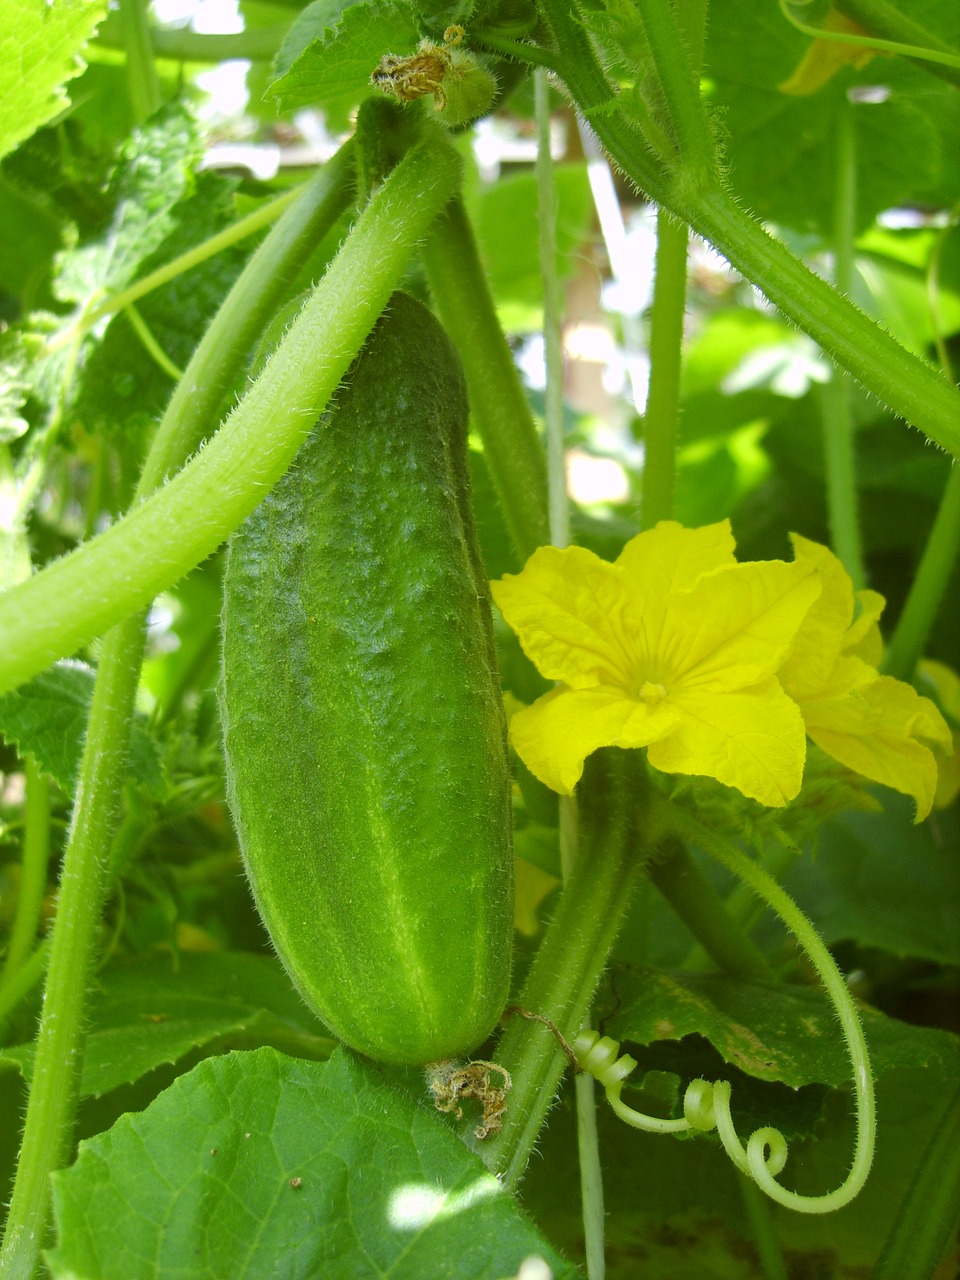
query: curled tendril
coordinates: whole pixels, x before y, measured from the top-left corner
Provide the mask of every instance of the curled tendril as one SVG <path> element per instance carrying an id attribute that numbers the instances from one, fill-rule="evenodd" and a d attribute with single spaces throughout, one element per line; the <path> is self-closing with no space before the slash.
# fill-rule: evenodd
<path id="1" fill-rule="evenodd" d="M 574 1047 L 581 1069 L 595 1077 L 604 1088 L 609 1104 L 621 1120 L 635 1128 L 654 1133 L 708 1132 L 715 1129 L 728 1156 L 740 1171 L 751 1178 L 775 1201 L 800 1212 L 825 1213 L 840 1208 L 858 1193 L 863 1180 L 854 1169 L 840 1188 L 824 1196 L 801 1196 L 782 1187 L 775 1180 L 787 1163 L 788 1142 L 777 1128 L 768 1126 L 757 1129 L 750 1137 L 745 1148 L 738 1138 L 731 1114 L 731 1084 L 726 1081 L 709 1082 L 702 1079 L 693 1080 L 684 1092 L 684 1119 L 667 1120 L 646 1115 L 625 1104 L 620 1097 L 624 1082 L 638 1064 L 630 1055 L 619 1055 L 619 1043 L 592 1030 L 584 1030 L 575 1040 Z"/>

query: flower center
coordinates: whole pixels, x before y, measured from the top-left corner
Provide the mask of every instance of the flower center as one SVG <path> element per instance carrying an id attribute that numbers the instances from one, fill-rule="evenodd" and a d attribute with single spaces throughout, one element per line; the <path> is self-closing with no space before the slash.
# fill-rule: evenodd
<path id="1" fill-rule="evenodd" d="M 651 707 L 656 706 L 667 697 L 667 691 L 664 685 L 662 684 L 649 681 L 645 681 L 642 685 L 639 692 L 639 697 L 640 701 Z"/>

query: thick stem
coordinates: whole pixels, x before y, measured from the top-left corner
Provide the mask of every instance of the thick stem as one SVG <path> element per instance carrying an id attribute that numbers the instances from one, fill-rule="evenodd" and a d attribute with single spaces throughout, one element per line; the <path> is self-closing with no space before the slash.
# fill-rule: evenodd
<path id="1" fill-rule="evenodd" d="M 142 607 L 213 552 L 255 506 L 285 470 L 396 288 L 411 252 L 454 191 L 460 176 L 460 160 L 449 145 L 431 140 L 413 147 L 370 201 L 344 245 L 260 375 L 214 437 L 171 481 L 105 532 L 0 598 L 0 690 L 9 689 Z"/>
<path id="2" fill-rule="evenodd" d="M 612 94 L 578 18 L 566 0 L 541 0 L 541 7 L 564 54 L 562 73 L 572 96 L 613 159 L 633 181 L 715 247 L 833 359 L 898 414 L 925 432 L 936 443 L 960 457 L 960 398 L 955 387 L 929 365 L 905 350 L 899 343 L 807 267 L 739 206 L 717 181 L 700 189 L 667 171 L 646 148 L 642 137 L 619 111 L 611 110 Z"/>
<path id="3" fill-rule="evenodd" d="M 569 1043 L 578 1034 L 643 867 L 649 833 L 644 833 L 646 778 L 640 753 L 609 748 L 595 753 L 588 761 L 578 790 L 581 844 L 577 863 L 562 893 L 557 912 L 547 929 L 518 1000 L 521 1007 L 551 1020 Z M 548 1026 L 515 1016 L 507 1026 L 496 1051 L 496 1060 L 513 1074 L 513 1085 L 502 1131 L 484 1144 L 478 1153 L 508 1188 L 515 1185 L 523 1173 L 568 1061 Z"/>
<path id="4" fill-rule="evenodd" d="M 650 335 L 650 382 L 643 420 L 644 458 L 640 515 L 642 528 L 651 529 L 660 521 L 672 518 L 680 408 L 680 384 L 686 292 L 688 228 L 661 209 L 657 216 L 657 244 Z"/>
<path id="5" fill-rule="evenodd" d="M 32 1280 L 47 1233 L 50 1173 L 63 1166 L 69 1155 L 79 1090 L 86 996 L 102 902 L 102 882 L 126 760 L 128 733 L 140 671 L 144 631 L 142 617 L 134 616 L 105 639 L 78 782 L 80 798 L 64 857 L 34 1067 L 18 1167 L 0 1257 L 1 1280 Z"/>
<path id="6" fill-rule="evenodd" d="M 771 981 L 772 974 L 766 959 L 738 924 L 727 913 L 724 902 L 697 866 L 682 842 L 671 838 L 664 843 L 647 865 L 647 875 L 713 961 L 724 971 L 746 981 Z"/>
<path id="7" fill-rule="evenodd" d="M 520 377 L 497 317 L 490 290 L 463 204 L 454 199 L 434 225 L 421 251 L 431 290 L 441 320 L 456 345 L 464 365 L 473 422 L 483 442 L 485 460 L 503 508 L 504 519 L 521 563 L 549 540 L 547 481 L 543 451 Z"/>

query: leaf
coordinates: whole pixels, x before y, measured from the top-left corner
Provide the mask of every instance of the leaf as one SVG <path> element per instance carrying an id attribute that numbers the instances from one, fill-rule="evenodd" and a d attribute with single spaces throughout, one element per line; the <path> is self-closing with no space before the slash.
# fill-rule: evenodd
<path id="1" fill-rule="evenodd" d="M 814 1082 L 839 1087 L 850 1080 L 850 1064 L 832 1007 L 820 990 L 801 987 L 769 986 L 710 975 L 632 968 L 616 979 L 619 1009 L 605 1024 L 608 1035 L 645 1045 L 662 1040 L 677 1040 L 694 1033 L 708 1038 L 727 1062 L 754 1078 L 785 1083 L 795 1089 Z M 864 1007 L 861 1014 L 875 1075 L 880 1076 L 896 1068 L 936 1065 L 947 1074 L 960 1068 L 960 1039 L 945 1031 L 912 1026 Z"/>
<path id="2" fill-rule="evenodd" d="M 178 1062 L 196 1048 L 209 1053 L 253 1045 L 274 1044 L 306 1057 L 327 1058 L 335 1043 L 303 1004 L 279 963 L 268 957 L 238 952 L 152 956 L 115 966 L 101 976 L 99 989 L 91 1002 L 81 1092 L 82 1097 L 100 1097 L 121 1086 L 136 1081 L 157 1067 Z M 3 1050 L 0 1059 L 18 1064 L 27 1080 L 32 1077 L 33 1044 Z"/>
<path id="3" fill-rule="evenodd" d="M 297 40 L 302 42 L 302 51 L 291 60 L 291 47 L 285 45 L 278 56 L 278 67 L 283 71 L 272 83 L 269 91 L 284 112 L 321 104 L 328 110 L 341 111 L 354 105 L 373 92 L 369 79 L 384 53 L 409 54 L 415 50 L 420 37 L 413 10 L 407 6 L 382 0 L 346 6 L 330 26 L 331 7 L 323 0 L 305 10 L 295 29 Z"/>
<path id="4" fill-rule="evenodd" d="M 145 260 L 160 247 L 176 226 L 175 207 L 194 190 L 194 173 L 202 157 L 202 147 L 195 122 L 183 107 L 173 106 L 160 111 L 137 130 L 122 147 L 108 190 L 116 206 L 109 226 L 101 236 L 61 255 L 59 276 L 55 282 L 55 295 L 65 302 L 84 302 L 100 290 L 117 291 L 133 281 Z"/>
<path id="5" fill-rule="evenodd" d="M 70 101 L 63 86 L 84 69 L 78 54 L 107 12 L 104 0 L 10 0 L 5 0 L 0 12 L 0 65 L 4 73 L 4 83 L 0 98 L 0 156 L 4 155 L 67 107 Z"/>
<path id="6" fill-rule="evenodd" d="M 340 1049 L 325 1065 L 305 1062 L 265 1049 L 207 1060 L 173 1084 L 143 1114 L 124 1115 L 108 1132 L 82 1144 L 75 1166 L 53 1177 L 58 1245 L 45 1257 L 54 1280 L 152 1280 L 156 1276 L 253 1278 L 277 1274 L 291 1280 L 321 1277 L 484 1280 L 515 1275 L 522 1261 L 533 1254 L 544 1258 L 558 1280 L 578 1274 L 537 1233 L 479 1160 L 467 1150 L 439 1117 L 382 1081 L 376 1069 Z"/>
<path id="7" fill-rule="evenodd" d="M 536 178 L 531 174 L 519 174 L 500 181 L 484 189 L 471 209 L 482 259 L 497 303 L 525 304 L 535 307 L 542 305 L 543 283 L 539 262 Z M 576 258 L 586 237 L 593 207 L 586 164 L 569 163 L 557 166 L 554 177 L 556 192 L 557 270 L 562 279 L 568 277 L 576 267 Z"/>
<path id="8" fill-rule="evenodd" d="M 858 229 L 867 226 L 879 211 L 902 204 L 919 203 L 944 184 L 951 158 L 954 89 L 915 70 L 901 59 L 875 58 L 860 72 L 844 71 L 816 94 L 800 98 L 788 96 L 778 89 L 797 65 L 809 41 L 763 0 L 718 0 L 712 7 L 704 62 L 716 87 L 711 99 L 726 141 L 730 180 L 738 196 L 761 217 L 794 228 L 830 234 L 837 166 L 836 143 L 840 113 L 851 112 L 856 138 L 856 217 Z M 911 5 L 911 16 L 922 22 L 927 8 L 929 26 L 949 43 L 956 19 L 948 21 L 945 6 Z M 881 88 L 866 101 L 848 104 L 847 90 L 851 83 Z"/>
<path id="9" fill-rule="evenodd" d="M 886 810 L 883 814 L 847 813 L 824 825 L 817 860 L 799 859 L 785 878 L 785 886 L 815 922 L 828 943 L 849 939 L 898 957 L 912 957 L 949 965 L 960 965 L 960 865 L 957 858 L 960 816 L 956 807 L 917 827 L 911 825 L 910 803 L 885 797 Z"/>
<path id="10" fill-rule="evenodd" d="M 18 747 L 22 754 L 32 754 L 44 772 L 54 779 L 66 794 L 72 796 L 81 759 L 89 707 L 96 673 L 82 662 L 67 660 L 57 664 L 17 689 L 0 696 L 0 736 Z M 133 721 L 130 744 L 130 768 L 133 775 L 150 790 L 158 791 L 163 783 L 156 743 L 147 730 L 141 716 Z"/>
<path id="11" fill-rule="evenodd" d="M 143 431 L 164 412 L 173 386 L 169 374 L 160 368 L 134 334 L 127 316 L 115 315 L 101 341 L 88 356 L 81 373 L 73 412 L 90 432 L 100 427 L 113 433 Z M 182 369 L 240 269 L 250 245 L 239 245 L 213 256 L 143 298 L 137 307 L 162 350 Z M 137 266 L 136 277 L 145 275 L 198 245 L 227 226 L 234 218 L 233 182 L 206 171 L 197 175 L 184 198 L 165 216 L 169 232 L 160 247 Z"/>

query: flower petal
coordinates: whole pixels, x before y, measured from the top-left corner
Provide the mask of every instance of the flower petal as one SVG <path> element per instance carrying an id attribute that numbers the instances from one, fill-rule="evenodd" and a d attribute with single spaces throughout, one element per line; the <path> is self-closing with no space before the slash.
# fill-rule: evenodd
<path id="1" fill-rule="evenodd" d="M 649 746 L 649 762 L 662 772 L 710 776 L 771 807 L 781 807 L 798 794 L 801 785 L 806 748 L 803 720 L 796 705 L 784 694 L 775 678 L 748 690 L 716 696 L 706 693 L 684 693 L 681 705 L 684 720 L 670 736 Z"/>
<path id="2" fill-rule="evenodd" d="M 777 672 L 820 589 L 819 579 L 811 562 L 762 561 L 731 565 L 703 578 L 690 591 L 672 594 L 668 603 L 668 628 L 663 641 L 672 651 L 672 670 L 683 679 L 683 686 L 732 691 L 757 685 Z"/>
<path id="3" fill-rule="evenodd" d="M 629 665 L 621 644 L 619 622 L 624 596 L 623 576 L 619 569 L 583 548 L 541 547 L 531 556 L 521 572 L 491 583 L 493 597 L 509 626 L 515 631 L 526 654 L 546 678 L 563 681 L 572 688 L 589 688 L 600 684 L 629 686 Z"/>
<path id="4" fill-rule="evenodd" d="M 879 619 L 886 605 L 885 597 L 874 591 L 865 589 L 857 592 L 856 597 L 858 612 L 857 616 L 844 637 L 843 646 L 844 653 L 856 656 L 876 667 L 880 664 L 883 654 L 883 641 L 879 626 Z"/>
<path id="5" fill-rule="evenodd" d="M 791 696 L 798 698 L 815 693 L 828 679 L 834 664 L 842 649 L 846 635 L 854 617 L 854 590 L 852 581 L 838 558 L 826 547 L 796 534 L 791 534 L 796 561 L 813 565 L 821 579 L 822 589 L 820 596 L 812 606 L 797 634 L 791 653 L 779 673 L 780 682 Z"/>
<path id="6" fill-rule="evenodd" d="M 867 778 L 914 797 L 917 803 L 916 822 L 924 820 L 932 806 L 937 786 L 938 768 L 934 754 L 921 738 L 940 745 L 948 752 L 952 746 L 951 731 L 933 703 L 917 694 L 911 685 L 887 676 L 877 676 L 843 694 L 834 687 L 829 695 L 803 701 L 801 707 L 810 737 L 833 758 Z M 873 671 L 855 658 L 841 659 L 837 667 Z"/>
<path id="7" fill-rule="evenodd" d="M 517 752 L 532 773 L 549 787 L 562 794 L 572 794 L 581 775 L 586 757 L 602 746 L 640 747 L 673 730 L 680 719 L 676 709 L 663 703 L 650 707 L 624 696 L 621 691 L 608 688 L 574 690 L 561 686 L 514 715 L 510 723 L 510 738 Z"/>

